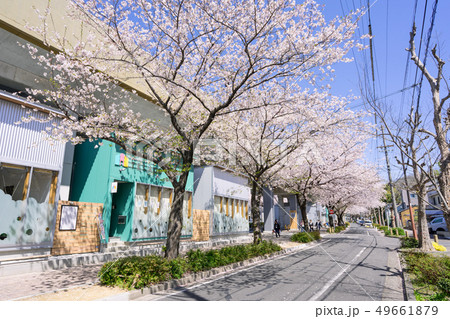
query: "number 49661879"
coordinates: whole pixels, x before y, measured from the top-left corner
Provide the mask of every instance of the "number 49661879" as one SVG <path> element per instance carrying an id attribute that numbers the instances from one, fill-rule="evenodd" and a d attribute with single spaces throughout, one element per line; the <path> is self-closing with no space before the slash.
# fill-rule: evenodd
<path id="1" fill-rule="evenodd" d="M 436 306 L 380 306 L 376 309 L 375 313 L 376 312 L 380 315 L 410 315 L 408 316 L 415 315 L 433 315 L 433 316 L 438 314 L 438 307 Z"/>

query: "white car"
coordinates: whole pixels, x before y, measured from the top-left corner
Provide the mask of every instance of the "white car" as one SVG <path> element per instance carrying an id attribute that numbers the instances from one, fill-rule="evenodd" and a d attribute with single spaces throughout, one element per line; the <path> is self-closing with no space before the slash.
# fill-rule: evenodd
<path id="1" fill-rule="evenodd" d="M 443 216 L 437 216 L 439 217 L 435 217 L 432 221 L 428 223 L 429 231 L 430 232 L 432 233 L 438 231 L 446 231 L 447 233 L 448 229 L 445 220 Z"/>

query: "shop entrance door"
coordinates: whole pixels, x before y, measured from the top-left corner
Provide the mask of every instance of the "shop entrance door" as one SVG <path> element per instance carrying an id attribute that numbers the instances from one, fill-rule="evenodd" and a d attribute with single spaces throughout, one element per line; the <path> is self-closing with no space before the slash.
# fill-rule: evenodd
<path id="1" fill-rule="evenodd" d="M 117 192 L 112 194 L 112 206 L 110 226 L 109 237 L 122 237 L 127 230 L 131 227 L 131 218 L 133 210 L 133 189 L 134 183 L 118 182 Z"/>

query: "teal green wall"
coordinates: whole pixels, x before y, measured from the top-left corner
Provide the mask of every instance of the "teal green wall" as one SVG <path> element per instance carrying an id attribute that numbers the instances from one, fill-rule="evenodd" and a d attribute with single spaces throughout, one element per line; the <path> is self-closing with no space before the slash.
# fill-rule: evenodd
<path id="1" fill-rule="evenodd" d="M 172 185 L 166 175 L 160 172 L 158 167 L 145 165 L 144 169 L 139 170 L 131 166 L 133 155 L 126 155 L 130 160 L 129 167 L 119 166 L 115 165 L 117 155 L 125 154 L 125 151 L 119 146 L 111 142 L 99 140 L 92 142 L 85 142 L 75 147 L 72 182 L 70 196 L 70 200 L 83 202 L 104 203 L 103 216 L 106 239 L 107 243 L 110 232 L 110 224 L 114 228 L 111 232 L 111 235 L 120 236 L 122 241 L 132 241 L 132 223 L 134 202 L 135 186 L 135 182 L 154 185 L 164 187 L 172 188 Z M 122 210 L 127 217 L 126 225 L 115 225 L 116 216 L 112 216 L 112 203 L 111 184 L 115 181 L 132 182 L 131 190 L 126 198 L 120 198 L 119 202 L 124 205 Z M 193 168 L 189 175 L 186 190 L 193 191 Z"/>

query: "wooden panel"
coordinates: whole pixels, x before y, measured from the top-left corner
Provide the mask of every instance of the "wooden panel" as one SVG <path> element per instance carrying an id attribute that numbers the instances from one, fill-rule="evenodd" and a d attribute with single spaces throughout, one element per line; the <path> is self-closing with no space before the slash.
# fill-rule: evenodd
<path id="1" fill-rule="evenodd" d="M 209 239 L 209 229 L 210 211 L 208 210 L 194 210 L 193 213 L 193 233 L 192 240 L 195 241 L 208 241 Z"/>
<path id="2" fill-rule="evenodd" d="M 49 204 L 54 204 L 55 200 L 57 184 L 58 177 L 58 173 L 56 172 L 52 172 L 52 179 L 50 191 L 49 198 Z"/>
<path id="3" fill-rule="evenodd" d="M 148 203 L 150 190 L 150 186 L 148 185 L 146 185 L 145 198 L 146 203 L 147 201 L 147 205 L 148 206 L 144 207 L 144 214 L 147 214 L 148 212 L 148 208 L 149 204 Z"/>
<path id="4" fill-rule="evenodd" d="M 188 202 L 188 218 L 191 218 L 192 210 L 192 193 L 189 193 Z"/>
<path id="5" fill-rule="evenodd" d="M 226 216 L 229 216 L 229 199 L 227 198 L 225 198 L 226 213 Z"/>
<path id="6" fill-rule="evenodd" d="M 162 188 L 159 187 L 158 190 L 158 202 L 157 215 L 159 215 L 161 210 L 161 202 L 162 192 Z"/>
<path id="7" fill-rule="evenodd" d="M 58 207 L 55 230 L 53 246 L 51 253 L 53 255 L 74 254 L 79 253 L 98 252 L 100 247 L 99 223 L 99 216 L 103 211 L 103 204 L 93 203 L 59 201 Z M 60 231 L 59 227 L 61 216 L 61 205 L 75 205 L 79 206 L 76 225 L 76 230 L 72 231 Z"/>
<path id="8" fill-rule="evenodd" d="M 294 216 L 291 220 L 291 222 L 289 228 L 290 229 L 298 229 L 297 220 L 297 211 L 293 210 L 290 211 L 291 215 L 293 214 Z"/>

